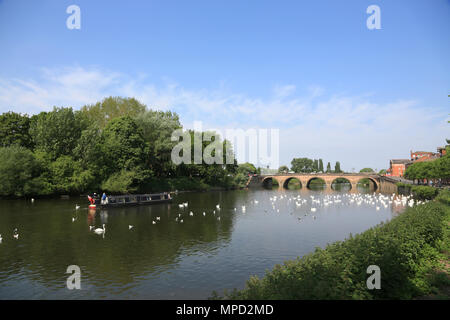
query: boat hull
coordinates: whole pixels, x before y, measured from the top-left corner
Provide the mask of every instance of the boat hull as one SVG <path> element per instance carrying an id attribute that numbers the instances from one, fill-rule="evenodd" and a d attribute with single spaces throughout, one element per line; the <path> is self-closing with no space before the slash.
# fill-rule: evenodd
<path id="1" fill-rule="evenodd" d="M 108 196 L 106 201 L 102 201 L 99 199 L 95 199 L 95 204 L 97 207 L 104 208 L 118 207 L 129 206 L 150 205 L 154 204 L 171 203 L 172 199 L 169 193 L 162 193 L 158 194 L 148 194 L 130 195 Z"/>

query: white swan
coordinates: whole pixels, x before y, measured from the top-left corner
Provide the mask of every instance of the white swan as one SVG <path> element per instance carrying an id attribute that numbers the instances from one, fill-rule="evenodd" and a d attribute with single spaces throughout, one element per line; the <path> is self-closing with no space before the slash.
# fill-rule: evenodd
<path id="1" fill-rule="evenodd" d="M 157 223 L 154 221 L 152 221 L 152 224 L 155 225 Z"/>
<path id="2" fill-rule="evenodd" d="M 80 209 L 80 206 L 76 204 L 75 208 L 76 210 Z"/>
<path id="3" fill-rule="evenodd" d="M 106 231 L 105 224 L 101 225 L 104 227 L 102 228 L 100 228 L 94 229 L 94 233 L 98 234 L 101 235 L 99 234 L 104 234 Z"/>
<path id="4" fill-rule="evenodd" d="M 75 222 L 76 220 L 76 218 L 74 217 L 72 217 L 72 222 Z"/>
<path id="5" fill-rule="evenodd" d="M 95 227 L 93 226 L 89 226 L 89 230 L 92 231 L 92 229 Z"/>
<path id="6" fill-rule="evenodd" d="M 133 225 L 129 225 L 129 230 L 133 228 Z"/>
<path id="7" fill-rule="evenodd" d="M 0 233 L 0 243 L 1 245 L 3 238 L 2 240 L 2 235 Z"/>
<path id="8" fill-rule="evenodd" d="M 156 220 L 159 221 L 160 221 L 160 217 L 156 217 Z"/>

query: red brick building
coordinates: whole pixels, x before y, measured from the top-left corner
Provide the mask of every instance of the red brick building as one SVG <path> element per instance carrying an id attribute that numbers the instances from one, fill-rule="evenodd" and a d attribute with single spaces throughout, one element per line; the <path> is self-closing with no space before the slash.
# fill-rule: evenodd
<path id="1" fill-rule="evenodd" d="M 415 152 L 411 151 L 410 154 L 411 161 L 416 162 L 428 161 L 436 159 L 440 157 L 440 154 L 438 153 L 421 151 L 417 151 Z"/>
<path id="2" fill-rule="evenodd" d="M 412 164 L 416 162 L 432 161 L 445 155 L 446 151 L 445 147 L 437 147 L 437 153 L 432 152 L 420 151 L 410 151 L 410 159 L 394 159 L 390 160 L 390 167 L 387 171 L 386 175 L 391 176 L 402 177 L 404 174 L 407 167 Z"/>
<path id="3" fill-rule="evenodd" d="M 403 176 L 406 169 L 406 165 L 412 162 L 408 159 L 393 159 L 391 160 L 390 161 L 390 167 L 387 171 L 387 176 L 392 176 L 401 177 Z"/>

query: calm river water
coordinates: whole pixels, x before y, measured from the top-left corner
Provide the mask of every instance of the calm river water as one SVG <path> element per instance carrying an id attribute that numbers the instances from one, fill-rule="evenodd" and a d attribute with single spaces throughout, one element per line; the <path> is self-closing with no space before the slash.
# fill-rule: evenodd
<path id="1" fill-rule="evenodd" d="M 265 271 L 286 260 L 304 255 L 331 242 L 344 239 L 351 233 L 358 233 L 392 217 L 403 209 L 390 204 L 386 207 L 366 202 L 359 204 L 349 201 L 353 193 L 333 191 L 291 190 L 282 191 L 260 189 L 199 193 L 185 193 L 175 196 L 173 204 L 167 204 L 89 211 L 86 198 L 72 198 L 68 200 L 37 200 L 33 203 L 25 200 L 0 200 L 0 230 L 3 240 L 0 246 L 0 299 L 202 299 L 210 297 L 214 289 L 221 294 L 224 289 L 242 288 L 251 275 L 263 276 Z M 81 290 L 68 290 L 66 286 L 68 265 L 78 265 L 81 270 Z M 89 226 L 101 227 L 103 223 L 107 226 L 104 238 L 90 231 Z M 323 202 L 325 198 L 333 202 L 327 206 L 313 202 L 311 196 Z M 178 203 L 188 202 L 188 208 L 181 209 Z M 19 239 L 15 239 L 12 232 L 18 228 Z M 75 211 L 76 203 L 82 207 Z M 311 212 L 311 207 L 316 207 L 316 212 Z"/>

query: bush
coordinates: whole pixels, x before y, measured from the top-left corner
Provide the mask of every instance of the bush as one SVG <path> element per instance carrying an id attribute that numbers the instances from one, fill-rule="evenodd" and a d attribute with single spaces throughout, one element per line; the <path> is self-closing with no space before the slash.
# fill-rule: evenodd
<path id="1" fill-rule="evenodd" d="M 139 190 L 139 186 L 141 186 L 149 177 L 151 173 L 147 170 L 142 169 L 138 168 L 133 169 L 135 170 L 122 170 L 111 175 L 102 185 L 102 190 L 107 191 L 114 194 L 120 194 L 133 193 Z"/>
<path id="2" fill-rule="evenodd" d="M 436 198 L 436 200 L 446 205 L 450 206 L 450 190 L 446 189 L 442 189 L 444 190 L 441 190 Z"/>
<path id="3" fill-rule="evenodd" d="M 433 187 L 427 186 L 411 186 L 411 191 L 414 196 L 414 198 L 421 200 L 430 200 L 434 199 L 437 195 L 438 193 L 438 189 Z"/>
<path id="4" fill-rule="evenodd" d="M 238 299 L 409 299 L 414 296 L 428 293 L 431 289 L 426 275 L 438 265 L 439 246 L 444 235 L 445 222 L 445 215 L 449 208 L 437 202 L 433 202 L 423 205 L 409 208 L 402 214 L 394 218 L 390 222 L 373 227 L 365 232 L 349 238 L 345 241 L 340 241 L 329 245 L 324 249 L 317 248 L 315 252 L 293 261 L 287 261 L 282 265 L 278 265 L 262 278 L 251 277 L 243 290 L 225 294 L 225 298 Z M 381 290 L 368 290 L 366 285 L 367 275 L 366 270 L 369 265 L 378 265 L 381 270 Z"/>
<path id="5" fill-rule="evenodd" d="M 151 192 L 174 191 L 176 190 L 181 191 L 206 191 L 211 187 L 198 178 L 179 177 L 177 178 L 153 178 L 141 188 L 143 192 Z"/>

